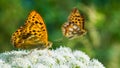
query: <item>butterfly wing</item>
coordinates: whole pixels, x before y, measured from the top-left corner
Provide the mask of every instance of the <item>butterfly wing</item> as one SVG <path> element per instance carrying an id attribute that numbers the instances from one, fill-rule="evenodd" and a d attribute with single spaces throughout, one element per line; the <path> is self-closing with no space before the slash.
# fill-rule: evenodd
<path id="1" fill-rule="evenodd" d="M 70 22 L 75 24 L 79 26 L 81 28 L 79 29 L 84 29 L 84 19 L 82 15 L 80 14 L 78 9 L 76 8 L 74 8 L 68 18 L 68 22 Z"/>
<path id="2" fill-rule="evenodd" d="M 18 45 L 18 44 L 22 43 L 21 39 L 20 38 L 24 28 L 22 27 L 21 27 L 16 31 L 14 32 L 11 38 L 12 45 L 13 44 L 16 48 Z"/>
<path id="3" fill-rule="evenodd" d="M 36 11 L 32 11 L 28 17 L 28 18 L 25 24 L 27 24 L 27 27 L 26 28 L 28 32 L 29 33 L 35 36 L 36 36 L 41 40 L 45 42 L 49 41 L 48 40 L 48 38 L 46 26 L 41 16 L 40 17 L 40 13 L 39 15 Z"/>

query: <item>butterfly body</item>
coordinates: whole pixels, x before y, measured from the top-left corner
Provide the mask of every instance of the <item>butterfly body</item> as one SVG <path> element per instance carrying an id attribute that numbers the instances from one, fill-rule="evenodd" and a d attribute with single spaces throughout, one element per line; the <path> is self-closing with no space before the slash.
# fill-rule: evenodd
<path id="1" fill-rule="evenodd" d="M 50 47 L 52 44 L 52 43 L 48 41 L 48 36 L 46 26 L 41 16 L 36 11 L 32 11 L 29 15 L 24 25 L 20 27 L 17 31 L 13 33 L 11 40 L 13 45 L 18 48 L 26 49 L 37 48 L 42 49 Z"/>
<path id="2" fill-rule="evenodd" d="M 62 25 L 62 31 L 64 36 L 68 38 L 72 38 L 86 34 L 86 30 L 84 28 L 84 18 L 83 17 L 79 12 L 77 8 L 74 8 L 68 18 L 68 21 Z"/>

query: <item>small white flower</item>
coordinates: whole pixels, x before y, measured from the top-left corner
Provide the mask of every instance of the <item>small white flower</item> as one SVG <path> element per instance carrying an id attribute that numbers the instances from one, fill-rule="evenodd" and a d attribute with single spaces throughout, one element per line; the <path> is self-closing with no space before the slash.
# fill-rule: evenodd
<path id="1" fill-rule="evenodd" d="M 74 53 L 73 51 L 73 54 L 75 58 L 83 63 L 91 61 L 89 60 L 91 59 L 87 56 L 89 55 L 87 55 L 83 52 L 79 51 L 75 51 Z"/>
<path id="2" fill-rule="evenodd" d="M 0 59 L 0 68 L 11 68 L 11 66 L 7 63 L 6 63 Z"/>
<path id="3" fill-rule="evenodd" d="M 106 68 L 97 60 L 94 59 L 90 61 L 88 66 L 90 67 L 88 68 Z"/>

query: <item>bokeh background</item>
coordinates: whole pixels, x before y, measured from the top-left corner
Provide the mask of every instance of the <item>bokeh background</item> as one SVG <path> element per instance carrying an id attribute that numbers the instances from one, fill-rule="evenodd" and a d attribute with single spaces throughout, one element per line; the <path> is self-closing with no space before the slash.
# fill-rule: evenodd
<path id="1" fill-rule="evenodd" d="M 13 46 L 10 42 L 10 40 L 12 33 L 16 31 L 21 25 L 23 25 L 30 11 L 35 10 L 40 13 L 44 20 L 46 24 L 48 30 L 49 40 L 53 42 L 53 46 L 52 48 L 54 49 L 60 46 L 61 45 L 69 47 L 74 50 L 82 50 L 92 58 L 95 58 L 102 62 L 105 67 L 108 68 L 120 68 L 120 5 L 119 0 L 0 0 L 0 50 L 1 54 L 3 52 L 14 50 L 18 50 L 17 49 L 13 47 Z M 87 33 L 85 36 L 72 40 L 68 40 L 64 39 L 61 31 L 61 27 L 64 22 L 67 21 L 67 18 L 71 11 L 74 7 L 77 7 L 83 15 L 85 18 L 85 27 L 87 31 Z"/>

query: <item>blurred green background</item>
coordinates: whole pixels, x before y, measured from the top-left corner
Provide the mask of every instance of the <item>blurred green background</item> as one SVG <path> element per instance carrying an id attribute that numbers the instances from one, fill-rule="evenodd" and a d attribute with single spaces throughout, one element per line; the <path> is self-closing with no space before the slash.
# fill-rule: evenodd
<path id="1" fill-rule="evenodd" d="M 61 45 L 69 47 L 73 49 L 74 50 L 82 50 L 92 58 L 95 58 L 102 62 L 106 68 L 120 68 L 120 5 L 119 0 L 62 0 L 64 1 L 60 0 L 0 0 L 0 51 L 1 53 L 7 51 L 16 50 L 10 42 L 10 40 L 12 33 L 16 31 L 21 25 L 23 25 L 30 11 L 35 10 L 40 13 L 44 20 L 46 24 L 48 31 L 49 36 L 49 40 L 53 42 L 53 49 L 58 47 Z M 68 20 L 67 19 L 67 18 L 71 11 L 74 7 L 77 7 L 84 16 L 85 18 L 85 27 L 87 31 L 87 34 L 83 37 L 78 38 L 73 40 L 70 40 L 66 42 L 60 43 L 62 42 L 54 42 L 56 41 L 60 41 L 63 36 L 61 30 L 61 25 Z M 62 39 L 63 41 L 67 39 Z"/>

